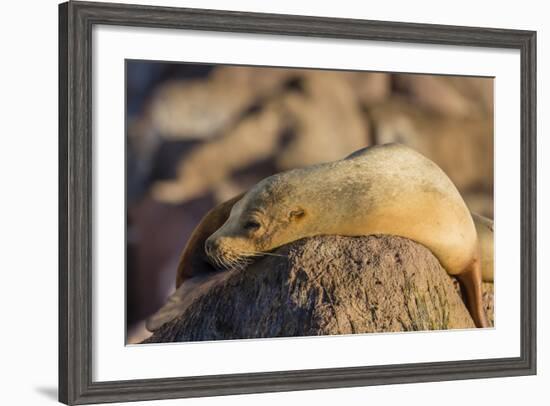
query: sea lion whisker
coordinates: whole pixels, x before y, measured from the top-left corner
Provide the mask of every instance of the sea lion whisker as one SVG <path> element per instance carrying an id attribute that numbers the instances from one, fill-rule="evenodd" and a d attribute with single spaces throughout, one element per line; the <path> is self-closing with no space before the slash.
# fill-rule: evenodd
<path id="1" fill-rule="evenodd" d="M 224 257 L 223 256 L 222 260 L 224 267 L 224 268 L 228 269 L 232 268 L 234 264 L 234 260 L 232 257 L 228 256 Z"/>
<path id="2" fill-rule="evenodd" d="M 253 252 L 247 252 L 242 254 L 244 255 L 252 257 L 257 257 L 266 255 L 269 256 L 282 257 L 286 258 L 288 256 L 286 255 L 278 254 L 267 252 L 255 251 L 251 251 Z"/>
<path id="3" fill-rule="evenodd" d="M 223 260 L 220 256 L 216 255 L 212 257 L 214 258 L 213 259 L 217 268 L 224 269 L 228 268 L 227 267 Z"/>
<path id="4" fill-rule="evenodd" d="M 241 270 L 248 265 L 245 258 L 235 252 L 229 252 L 225 255 L 224 259 L 226 263 L 226 267 L 233 270 Z"/>
<path id="5" fill-rule="evenodd" d="M 242 267 L 240 263 L 236 260 L 232 259 L 230 262 L 229 260 L 228 269 L 233 270 L 238 270 L 242 269 Z"/>
<path id="6" fill-rule="evenodd" d="M 240 267 L 240 261 L 236 258 L 232 258 L 230 261 L 230 263 L 231 267 L 235 268 L 236 267 Z"/>
<path id="7" fill-rule="evenodd" d="M 262 256 L 262 253 L 254 253 L 244 252 L 246 253 L 241 253 L 241 256 L 248 258 L 254 258 Z"/>
<path id="8" fill-rule="evenodd" d="M 287 258 L 287 255 L 278 254 L 270 253 L 263 253 L 263 255 L 273 256 L 276 257 L 280 257 Z"/>
<path id="9" fill-rule="evenodd" d="M 235 254 L 233 255 L 236 255 L 232 258 L 233 264 L 233 265 L 236 269 L 241 270 L 245 268 L 250 264 L 252 263 L 252 261 L 239 253 L 239 255 Z"/>

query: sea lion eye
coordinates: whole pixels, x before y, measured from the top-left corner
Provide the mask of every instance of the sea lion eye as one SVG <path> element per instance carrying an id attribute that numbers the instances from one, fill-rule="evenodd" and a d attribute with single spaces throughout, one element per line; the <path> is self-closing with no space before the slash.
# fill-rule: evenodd
<path id="1" fill-rule="evenodd" d="M 305 212 L 303 209 L 299 208 L 298 208 L 289 213 L 289 217 L 292 219 L 298 219 L 302 218 L 305 214 Z"/>
<path id="2" fill-rule="evenodd" d="M 261 225 L 258 221 L 254 220 L 249 220 L 245 223 L 244 228 L 247 230 L 254 231 L 258 230 L 261 226 Z"/>

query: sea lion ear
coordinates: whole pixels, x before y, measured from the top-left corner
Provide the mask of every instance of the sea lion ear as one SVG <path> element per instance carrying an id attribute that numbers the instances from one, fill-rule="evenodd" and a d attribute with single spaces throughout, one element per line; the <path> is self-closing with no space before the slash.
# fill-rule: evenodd
<path id="1" fill-rule="evenodd" d="M 289 213 L 289 216 L 290 220 L 297 220 L 303 218 L 305 214 L 305 210 L 299 207 L 294 209 Z"/>

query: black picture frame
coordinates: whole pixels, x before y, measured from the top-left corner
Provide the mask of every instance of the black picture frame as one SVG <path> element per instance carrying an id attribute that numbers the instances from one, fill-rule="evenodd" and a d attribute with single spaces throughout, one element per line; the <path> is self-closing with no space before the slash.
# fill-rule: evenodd
<path id="1" fill-rule="evenodd" d="M 59 4 L 59 401 L 68 404 L 78 404 L 208 396 L 435 381 L 527 375 L 536 374 L 536 31 L 467 27 L 268 14 L 99 3 L 71 2 Z M 91 97 L 92 29 L 95 24 L 124 26 L 166 28 L 349 39 L 517 49 L 521 56 L 521 320 L 521 352 L 520 357 L 358 367 L 157 379 L 99 382 L 92 381 L 92 200 L 92 101 Z"/>

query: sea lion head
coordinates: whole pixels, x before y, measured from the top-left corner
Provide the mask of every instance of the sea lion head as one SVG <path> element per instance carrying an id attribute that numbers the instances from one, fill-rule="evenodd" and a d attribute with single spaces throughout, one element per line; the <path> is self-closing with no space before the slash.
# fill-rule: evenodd
<path id="1" fill-rule="evenodd" d="M 280 246 L 300 238 L 304 234 L 309 222 L 308 210 L 301 202 L 296 186 L 280 175 L 275 175 L 260 182 L 248 192 L 234 205 L 226 222 L 205 241 L 205 251 L 210 262 L 219 268 L 228 269 L 242 268 L 249 264 L 255 257 L 261 256 Z"/>

